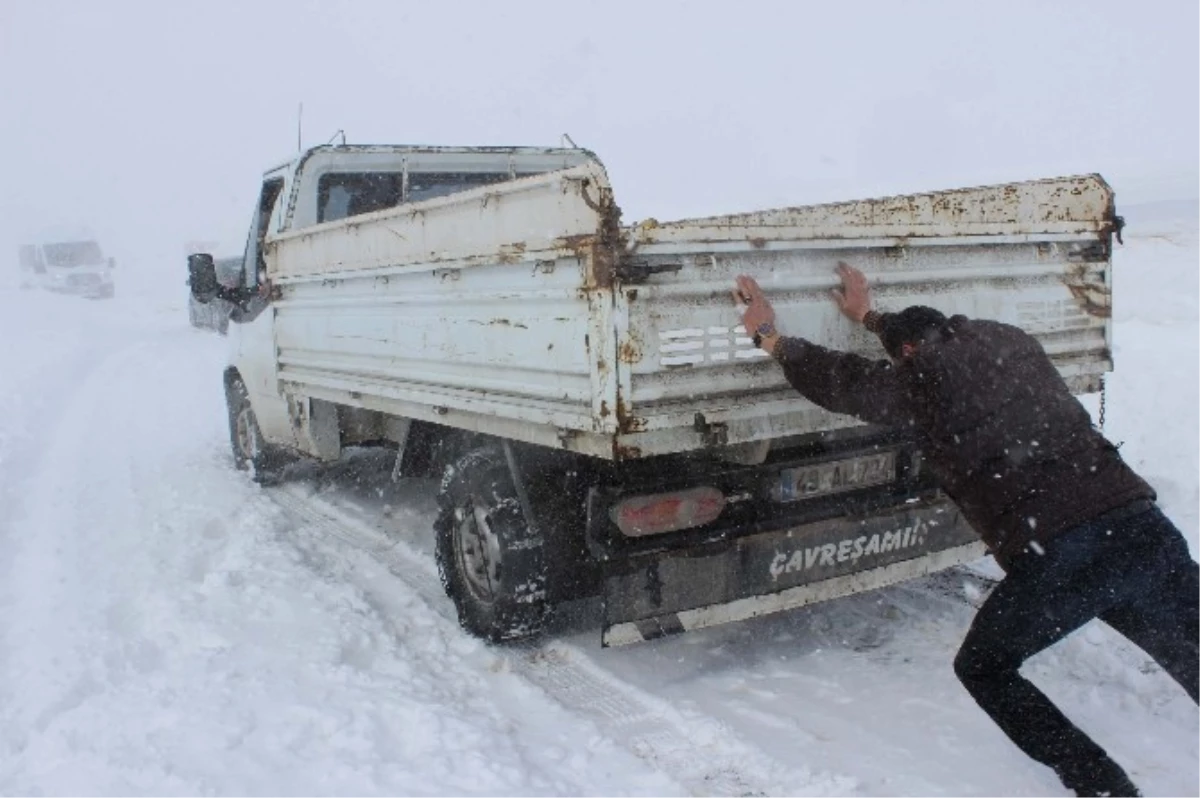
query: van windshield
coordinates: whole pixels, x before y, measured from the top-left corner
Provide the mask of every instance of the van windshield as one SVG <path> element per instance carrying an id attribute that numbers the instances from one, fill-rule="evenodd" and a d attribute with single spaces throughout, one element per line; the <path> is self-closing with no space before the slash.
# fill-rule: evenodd
<path id="1" fill-rule="evenodd" d="M 43 246 L 43 250 L 47 264 L 52 267 L 66 268 L 87 265 L 103 264 L 103 256 L 99 245 L 93 241 L 47 244 Z"/>

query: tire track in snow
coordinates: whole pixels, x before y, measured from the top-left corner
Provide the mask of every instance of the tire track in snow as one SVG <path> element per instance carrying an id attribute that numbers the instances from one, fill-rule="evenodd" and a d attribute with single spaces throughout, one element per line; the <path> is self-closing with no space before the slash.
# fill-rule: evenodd
<path id="1" fill-rule="evenodd" d="M 200 437 L 192 420 L 215 396 L 193 401 L 202 378 L 178 362 L 178 339 L 120 342 L 59 392 L 62 407 L 45 413 L 40 460 L 28 474 L 29 504 L 15 516 L 19 526 L 17 605 L 4 618 L 0 660 L 0 784 L 6 792 L 218 793 L 331 791 L 357 794 L 470 793 L 484 787 L 504 794 L 685 793 L 681 786 L 647 767 L 588 723 L 566 724 L 569 713 L 508 672 L 507 663 L 430 611 L 422 598 L 377 564 L 313 534 L 297 545 L 291 518 L 227 464 L 211 413 L 204 413 Z M 532 697 L 541 720 L 522 723 Z M 181 386 L 192 394 L 186 402 L 173 401 Z M 174 372 L 155 367 L 175 359 Z"/>
<path id="2" fill-rule="evenodd" d="M 138 342 L 113 351 L 98 362 L 90 362 L 90 352 L 77 361 L 90 364 L 82 376 L 72 373 L 74 392 L 57 402 L 57 407 L 41 418 L 39 428 L 47 433 L 43 444 L 32 456 L 21 506 L 14 508 L 7 543 L 11 550 L 10 574 L 7 583 L 9 614 L 5 626 L 4 662 L 8 685 L 22 685 L 22 693 L 7 696 L 3 706 L 8 743 L 15 753 L 29 742 L 24 730 L 42 731 L 57 716 L 79 705 L 97 690 L 88 645 L 99 607 L 74 605 L 67 594 L 78 585 L 76 580 L 90 571 L 81 560 L 80 543 L 87 543 L 86 526 L 95 520 L 81 518 L 79 502 L 83 497 L 69 492 L 82 485 L 92 493 L 103 490 L 84 477 L 94 464 L 85 445 L 94 430 L 104 428 L 113 421 L 102 414 L 114 373 L 119 375 L 148 345 Z"/>
<path id="3" fill-rule="evenodd" d="M 512 647 L 508 661 L 513 671 L 575 714 L 591 721 L 609 737 L 698 795 L 845 794 L 854 792 L 856 782 L 850 777 L 813 773 L 783 764 L 741 740 L 727 727 L 713 718 L 687 718 L 668 704 L 608 674 L 575 645 L 552 641 L 528 648 Z M 431 611 L 458 630 L 452 603 L 445 597 L 434 562 L 389 536 L 371 519 L 330 503 L 298 483 L 268 489 L 268 493 L 288 514 L 326 536 L 368 553 L 419 594 Z"/>

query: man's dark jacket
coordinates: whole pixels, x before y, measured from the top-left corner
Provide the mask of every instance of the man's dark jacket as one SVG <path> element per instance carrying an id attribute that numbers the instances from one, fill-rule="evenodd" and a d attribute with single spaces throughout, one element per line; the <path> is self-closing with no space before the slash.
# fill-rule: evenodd
<path id="1" fill-rule="evenodd" d="M 830 350 L 799 338 L 781 338 L 775 352 L 791 385 L 812 402 L 832 411 L 852 415 L 871 423 L 911 429 L 943 491 L 951 497 L 1003 567 L 1033 541 L 1043 544 L 1058 534 L 1138 499 L 1154 499 L 1154 490 L 1126 465 L 1114 447 L 1095 429 L 1085 408 L 1077 401 L 1036 339 L 1016 327 L 957 316 L 950 318 L 939 340 L 922 343 L 916 354 L 897 365 Z"/>

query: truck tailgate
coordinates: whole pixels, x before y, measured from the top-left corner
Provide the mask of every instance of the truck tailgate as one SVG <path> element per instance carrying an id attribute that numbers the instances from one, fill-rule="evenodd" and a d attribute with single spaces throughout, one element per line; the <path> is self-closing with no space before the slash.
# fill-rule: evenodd
<path id="1" fill-rule="evenodd" d="M 928 304 L 944 312 L 1013 323 L 1037 336 L 1075 392 L 1098 391 L 1100 377 L 1111 368 L 1111 237 L 1116 225 L 1111 189 L 1096 175 L 953 191 L 641 226 L 629 231 L 629 254 L 640 270 L 638 285 L 623 285 L 617 293 L 619 442 L 623 451 L 646 455 L 777 438 L 852 425 L 855 420 L 829 413 L 797 396 L 785 382 L 781 370 L 753 345 L 740 324 L 729 294 L 737 274 L 755 275 L 777 310 L 779 330 L 832 347 L 885 358 L 876 338 L 840 315 L 828 292 L 838 284 L 833 267 L 842 259 L 862 269 L 871 282 L 877 308 L 896 311 L 912 304 Z"/>

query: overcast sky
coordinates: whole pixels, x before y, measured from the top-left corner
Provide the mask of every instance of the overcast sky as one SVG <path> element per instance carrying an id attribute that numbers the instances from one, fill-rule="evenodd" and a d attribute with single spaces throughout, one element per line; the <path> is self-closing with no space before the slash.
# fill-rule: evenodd
<path id="1" fill-rule="evenodd" d="M 1200 144 L 1197 0 L 1039 2 L 850 2 L 846 0 L 571 2 L 368 2 L 0 0 L 0 155 L 3 159 L 0 237 L 7 247 L 39 226 L 87 224 L 118 257 L 182 273 L 181 247 L 186 239 L 218 239 L 240 249 L 260 174 L 296 153 L 297 103 L 304 102 L 304 145 L 321 144 L 342 128 L 352 143 L 557 145 L 564 131 L 605 161 L 627 221 L 654 215 L 658 219 L 1098 171 L 1116 187 L 1118 203 L 1196 196 Z"/>

